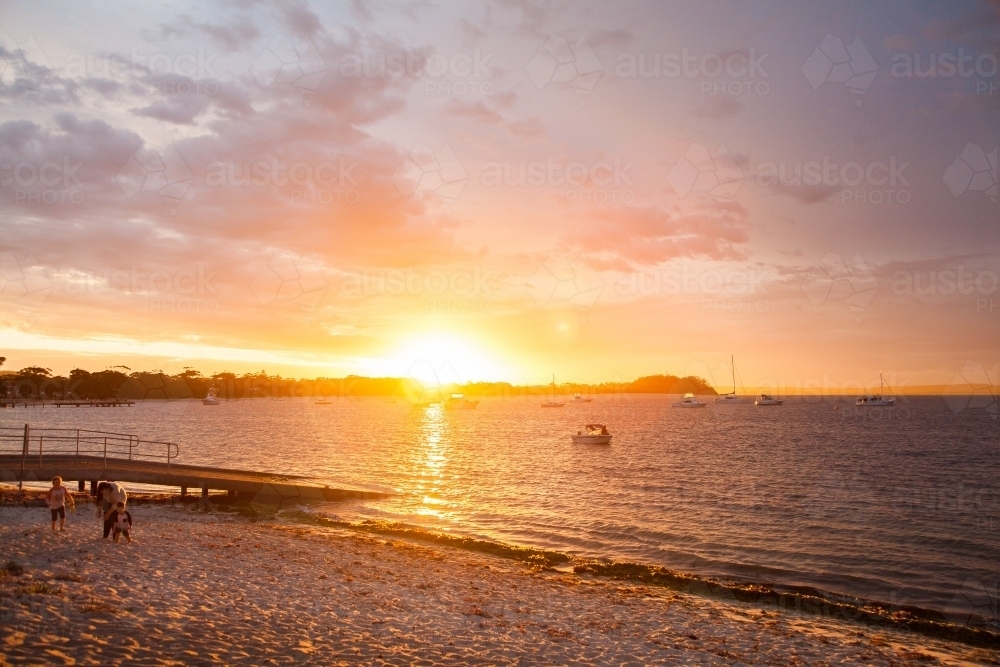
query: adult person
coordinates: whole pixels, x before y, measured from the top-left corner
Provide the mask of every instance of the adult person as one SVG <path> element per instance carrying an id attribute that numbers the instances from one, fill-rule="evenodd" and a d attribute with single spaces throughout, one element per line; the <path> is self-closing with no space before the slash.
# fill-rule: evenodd
<path id="1" fill-rule="evenodd" d="M 103 539 L 108 538 L 112 530 L 114 520 L 110 514 L 110 510 L 119 503 L 123 504 L 127 503 L 127 493 L 123 486 L 113 481 L 101 482 L 98 487 L 98 505 L 96 516 L 103 518 Z"/>
<path id="2" fill-rule="evenodd" d="M 60 522 L 59 531 L 65 531 L 65 508 L 67 501 L 75 511 L 75 502 L 72 496 L 66 487 L 62 485 L 62 479 L 59 475 L 52 478 L 52 487 L 47 491 L 46 498 L 47 505 L 51 512 L 52 531 L 56 532 L 57 517 Z"/>

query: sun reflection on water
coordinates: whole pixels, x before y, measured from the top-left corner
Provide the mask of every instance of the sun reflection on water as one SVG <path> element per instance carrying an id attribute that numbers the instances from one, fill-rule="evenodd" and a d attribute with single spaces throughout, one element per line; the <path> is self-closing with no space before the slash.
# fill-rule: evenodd
<path id="1" fill-rule="evenodd" d="M 414 467 L 418 470 L 414 494 L 421 497 L 421 505 L 415 509 L 418 515 L 434 517 L 440 519 L 444 518 L 448 513 L 442 509 L 449 504 L 441 496 L 444 477 L 444 470 L 448 463 L 449 439 L 449 426 L 442 404 L 433 404 L 423 409 L 420 428 L 420 437 L 414 452 Z"/>

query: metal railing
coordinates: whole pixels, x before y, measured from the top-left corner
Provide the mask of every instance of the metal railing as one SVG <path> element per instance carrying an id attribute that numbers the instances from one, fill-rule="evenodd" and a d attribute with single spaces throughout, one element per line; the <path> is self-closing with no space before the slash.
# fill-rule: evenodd
<path id="1" fill-rule="evenodd" d="M 109 458 L 142 461 L 166 461 L 169 470 L 171 462 L 178 457 L 179 449 L 176 443 L 140 439 L 139 435 L 82 429 L 54 428 L 33 428 L 27 424 L 23 427 L 0 427 L 0 455 L 20 455 L 22 459 L 22 475 L 24 464 L 29 460 L 38 462 L 41 467 L 45 456 L 102 456 L 106 463 Z"/>

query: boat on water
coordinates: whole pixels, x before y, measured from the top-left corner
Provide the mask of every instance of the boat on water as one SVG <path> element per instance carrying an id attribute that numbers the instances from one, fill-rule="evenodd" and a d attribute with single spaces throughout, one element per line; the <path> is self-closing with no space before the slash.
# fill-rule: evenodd
<path id="1" fill-rule="evenodd" d="M 565 406 L 565 402 L 561 402 L 554 400 L 556 395 L 556 387 L 553 373 L 551 385 L 552 389 L 553 400 L 547 400 L 541 403 L 541 408 L 561 408 Z"/>
<path id="2" fill-rule="evenodd" d="M 319 400 L 315 401 L 316 406 L 317 405 L 330 405 L 333 403 L 332 402 L 324 397 Z"/>
<path id="3" fill-rule="evenodd" d="M 671 403 L 673 408 L 704 408 L 709 404 L 700 401 L 691 393 L 686 393 L 680 402 Z"/>
<path id="4" fill-rule="evenodd" d="M 219 405 L 220 402 L 217 396 L 218 388 L 212 385 L 208 390 L 206 397 L 202 401 L 204 405 Z"/>
<path id="5" fill-rule="evenodd" d="M 736 373 L 735 369 L 734 356 L 731 355 L 732 385 L 733 389 L 731 393 L 719 394 L 715 402 L 725 404 L 736 404 L 748 402 L 749 398 L 737 394 L 736 383 Z"/>
<path id="6" fill-rule="evenodd" d="M 885 382 L 882 374 L 880 370 L 880 393 L 874 395 L 870 394 L 856 399 L 855 405 L 859 407 L 893 407 L 896 399 L 895 396 L 885 396 L 885 390 L 888 386 Z M 892 391 L 890 386 L 889 391 Z"/>
<path id="7" fill-rule="evenodd" d="M 590 397 L 583 397 L 580 393 L 575 393 L 572 402 L 577 403 L 587 403 L 592 402 L 593 399 Z"/>
<path id="8" fill-rule="evenodd" d="M 588 444 L 605 445 L 610 444 L 613 436 L 607 429 L 607 426 L 603 424 L 586 424 L 585 428 L 586 432 L 581 431 L 571 436 L 573 444 Z"/>
<path id="9" fill-rule="evenodd" d="M 770 395 L 763 393 L 754 401 L 754 405 L 761 406 L 775 406 L 784 404 L 782 399 L 777 399 Z"/>
<path id="10" fill-rule="evenodd" d="M 467 399 L 462 393 L 457 393 L 450 396 L 445 403 L 445 408 L 450 410 L 457 409 L 475 409 L 478 405 L 479 401 L 474 401 Z"/>

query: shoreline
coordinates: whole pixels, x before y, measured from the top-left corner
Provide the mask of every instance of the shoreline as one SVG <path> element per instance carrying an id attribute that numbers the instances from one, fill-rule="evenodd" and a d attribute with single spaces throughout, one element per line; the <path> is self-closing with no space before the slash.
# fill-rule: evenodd
<path id="1" fill-rule="evenodd" d="M 911 605 L 903 605 L 832 592 L 809 586 L 776 585 L 772 583 L 703 576 L 695 573 L 677 571 L 658 565 L 605 558 L 583 558 L 554 550 L 523 546 L 428 529 L 406 523 L 382 520 L 342 521 L 309 510 L 307 504 L 279 510 L 263 504 L 234 501 L 223 492 L 209 495 L 209 509 L 236 514 L 253 521 L 269 519 L 429 544 L 471 552 L 476 552 L 518 562 L 540 571 L 547 570 L 618 581 L 634 582 L 721 600 L 756 604 L 768 609 L 790 611 L 851 622 L 872 627 L 895 629 L 1000 652 L 1000 632 L 988 628 L 989 618 L 970 616 L 965 624 L 951 623 L 942 611 Z M 173 493 L 152 493 L 138 492 L 130 495 L 130 503 L 139 506 L 202 507 L 200 497 Z M 25 507 L 44 507 L 44 492 L 26 487 L 24 497 L 18 503 Z M 11 505 L 12 487 L 0 485 L 0 508 Z M 93 501 L 87 492 L 71 491 L 77 502 L 86 505 Z"/>
<path id="2" fill-rule="evenodd" d="M 72 626 L 93 625 L 100 616 L 102 587 L 111 587 L 118 606 L 137 595 L 133 611 L 115 613 L 117 619 L 140 616 L 141 603 L 151 590 L 159 600 L 192 598 L 182 581 L 215 580 L 214 586 L 201 586 L 201 595 L 231 598 L 256 580 L 257 591 L 283 583 L 274 573 L 291 564 L 290 556 L 311 544 L 309 557 L 294 559 L 295 581 L 282 588 L 285 602 L 295 608 L 301 595 L 311 598 L 311 616 L 323 616 L 328 603 L 346 611 L 340 620 L 357 615 L 360 605 L 398 610 L 394 623 L 398 630 L 421 624 L 420 604 L 428 590 L 437 590 L 450 600 L 449 609 L 437 609 L 455 626 L 480 637 L 474 654 L 455 653 L 452 662 L 491 656 L 490 660 L 511 662 L 515 657 L 606 664 L 583 649 L 608 642 L 642 653 L 642 662 L 696 663 L 724 658 L 741 663 L 758 661 L 747 650 L 771 643 L 771 658 L 789 651 L 817 651 L 810 662 L 834 654 L 858 664 L 940 663 L 1000 664 L 1000 652 L 915 633 L 900 625 L 872 626 L 842 614 L 816 615 L 810 609 L 768 604 L 767 599 L 745 600 L 726 590 L 693 584 L 705 580 L 666 581 L 659 570 L 616 572 L 619 565 L 573 562 L 566 555 L 396 526 L 339 523 L 298 509 L 268 516 L 246 506 L 210 502 L 208 511 L 198 511 L 199 502 L 164 494 L 151 497 L 135 495 L 136 545 L 110 544 L 99 539 L 99 525 L 83 502 L 79 516 L 70 514 L 68 532 L 52 535 L 43 508 L 5 503 L 0 509 L 0 565 L 12 560 L 25 568 L 21 575 L 0 577 L 0 594 L 13 615 L 0 641 L 9 660 L 17 663 L 20 648 L 61 630 L 45 621 L 48 607 Z M 544 606 L 551 594 L 565 601 L 558 616 L 534 621 L 535 639 L 559 655 L 539 654 L 520 642 L 533 634 L 511 622 L 521 619 L 516 608 Z M 371 631 L 388 623 L 373 617 L 355 628 L 347 645 L 385 652 L 394 650 L 388 637 Z M 203 618 L 197 605 L 179 611 L 169 604 L 154 615 L 185 626 L 196 619 L 222 629 L 231 624 L 225 614 Z M 104 650 L 93 632 L 81 632 L 61 643 L 75 647 L 74 660 Z M 429 643 L 410 637 L 421 648 L 405 655 L 405 664 L 452 648 L 444 634 Z M 368 582 L 367 593 L 340 590 L 330 599 L 316 591 L 338 576 L 352 590 L 359 581 Z M 278 654 L 301 657 L 296 643 L 279 635 L 270 638 Z M 467 580 L 468 568 L 494 575 L 488 596 L 477 579 Z M 629 600 L 630 614 L 605 623 L 601 615 Z M 113 562 L 124 555 L 122 573 L 106 570 L 105 549 Z M 260 662 L 261 655 L 217 657 L 224 662 Z M 342 642 L 326 645 L 328 659 L 335 659 L 346 646 Z M 687 636 L 721 636 L 712 648 Z M 137 557 L 138 573 L 154 573 L 154 580 L 133 577 L 131 562 Z M 130 576 L 129 595 L 123 595 L 116 578 Z M 391 591 L 372 590 L 389 580 L 403 586 Z M 192 636 L 185 640 L 200 657 L 202 645 Z M 267 593 L 273 614 L 283 606 Z M 643 627 L 641 637 L 626 630 L 631 624 Z M 521 650 L 506 649 L 511 633 Z M 368 574 L 361 576 L 352 568 L 360 563 Z M 671 624 L 690 630 L 678 635 Z M 154 632 L 140 622 L 141 634 Z M 165 655 L 150 647 L 150 657 Z M 358 562 L 357 549 L 368 555 Z"/>

